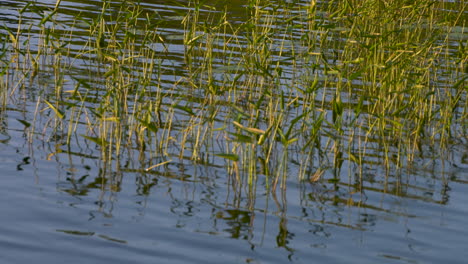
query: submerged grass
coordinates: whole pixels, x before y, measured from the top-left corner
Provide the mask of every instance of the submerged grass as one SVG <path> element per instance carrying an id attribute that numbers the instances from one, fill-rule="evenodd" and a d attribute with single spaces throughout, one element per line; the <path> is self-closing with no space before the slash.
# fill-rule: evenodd
<path id="1" fill-rule="evenodd" d="M 131 2 L 117 5 L 105 0 L 100 13 L 90 19 L 76 15 L 72 23 L 63 24 L 60 4 L 48 10 L 33 1 L 24 7 L 16 30 L 6 27 L 1 35 L 0 64 L 2 112 L 10 96 L 28 92 L 27 87 L 33 86 L 38 108 L 30 132 L 58 142 L 55 154 L 72 150 L 74 144 L 95 144 L 100 151 L 100 159 L 106 171 L 122 170 L 121 158 L 130 158 L 142 172 L 161 169 L 171 163 L 183 163 L 187 160 L 204 165 L 223 164 L 238 185 L 244 183 L 253 188 L 260 174 L 266 176 L 267 189 L 285 188 L 287 178 L 294 170 L 299 180 L 317 181 L 328 173 L 333 184 L 343 181 L 342 167 L 346 164 L 349 178 L 361 189 L 363 171 L 374 166 L 383 166 L 387 172 L 411 166 L 418 156 L 437 150 L 433 158 L 448 159 L 446 148 L 457 142 L 467 142 L 467 63 L 466 3 L 438 1 L 356 1 L 272 1 L 250 0 L 245 5 L 245 21 L 233 20 L 228 5 L 211 6 L 202 1 L 190 1 L 180 14 L 184 37 L 171 39 L 164 31 L 167 26 L 159 13 L 148 10 L 142 4 Z M 38 24 L 29 24 L 21 20 L 27 13 L 42 17 Z M 184 57 L 175 59 L 169 49 L 173 47 L 183 47 L 177 52 Z M 37 116 L 47 119 L 41 122 Z"/>

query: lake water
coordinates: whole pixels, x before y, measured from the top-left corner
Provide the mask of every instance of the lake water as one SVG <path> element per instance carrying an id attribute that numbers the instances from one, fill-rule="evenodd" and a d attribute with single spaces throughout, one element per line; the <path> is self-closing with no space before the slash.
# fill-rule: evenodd
<path id="1" fill-rule="evenodd" d="M 234 185 L 234 177 L 222 159 L 213 158 L 206 162 L 193 162 L 188 151 L 179 157 L 176 150 L 165 160 L 133 147 L 109 165 L 103 163 L 99 146 L 81 136 L 90 132 L 83 114 L 68 147 L 61 143 L 69 128 L 57 129 L 53 112 L 39 101 L 54 93 L 52 88 L 55 83 L 54 62 L 43 61 L 44 67 L 36 77 L 39 81 L 23 82 L 22 86 L 16 88 L 14 75 L 0 93 L 5 101 L 0 113 L 0 263 L 289 263 L 465 263 L 468 256 L 468 138 L 465 130 L 440 154 L 438 149 L 425 149 L 415 159 L 415 165 L 397 172 L 384 166 L 378 149 L 367 154 L 359 189 L 352 178 L 357 169 L 345 161 L 339 169 L 327 167 L 321 180 L 314 182 L 298 179 L 301 158 L 291 154 L 283 185 L 271 192 L 267 187 L 268 177 L 260 172 L 254 184 Z M 165 21 L 158 29 L 166 44 L 156 43 L 150 47 L 161 53 L 158 82 L 153 87 L 173 93 L 162 101 L 164 106 L 188 98 L 182 95 L 187 84 L 180 80 L 180 90 L 173 84 L 188 74 L 184 53 L 184 28 L 181 22 L 188 11 L 187 1 L 167 1 L 146 0 L 141 6 L 147 13 L 155 12 Z M 62 0 L 58 17 L 64 35 L 72 35 L 70 55 L 80 54 L 87 40 L 86 23 L 100 15 L 103 1 L 80 1 Z M 19 10 L 26 6 L 27 1 L 0 0 L 0 24 L 15 33 L 19 22 Z M 87 67 L 93 63 L 90 58 L 77 62 L 66 72 L 64 90 L 73 90 L 78 80 L 99 74 L 100 69 Z M 213 1 L 221 11 L 226 3 L 231 24 L 241 23 L 246 20 L 246 1 Z M 21 24 L 39 24 L 41 12 L 51 12 L 56 1 L 42 0 L 36 3 L 46 11 L 24 12 Z M 295 78 L 295 66 L 289 57 L 276 54 L 284 75 L 280 82 L 284 85 Z M 106 93 L 99 78 L 94 84 L 97 92 L 86 103 L 89 108 Z M 467 45 L 466 15 L 456 32 Z M 30 37 L 32 49 L 39 44 L 39 31 L 33 28 Z M 182 123 L 188 120 L 187 109 L 181 107 L 175 117 Z M 115 1 L 107 12 L 117 12 L 124 1 Z M 220 61 L 213 61 L 219 71 L 230 70 Z M 145 169 L 162 161 L 168 162 L 152 170 Z M 202 13 L 208 17 L 213 10 L 205 6 Z M 2 40 L 8 38 L 5 29 L 0 29 Z M 466 105 L 466 90 L 461 98 L 461 106 Z M 289 1 L 306 6 L 311 1 Z M 450 48 L 456 50 L 458 44 L 454 42 Z M 192 97 L 204 97 L 195 91 Z M 466 125 L 454 128 L 461 131 Z M 194 104 L 194 110 L 203 106 Z M 301 49 L 292 45 L 290 50 Z"/>

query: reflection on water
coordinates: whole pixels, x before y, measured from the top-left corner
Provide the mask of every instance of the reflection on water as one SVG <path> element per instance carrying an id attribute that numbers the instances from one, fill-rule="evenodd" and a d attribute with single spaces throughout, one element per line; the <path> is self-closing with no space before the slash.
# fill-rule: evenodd
<path id="1" fill-rule="evenodd" d="M 249 185 L 247 178 L 237 179 L 235 173 L 229 173 L 224 161 L 208 154 L 193 161 L 190 150 L 183 150 L 175 143 L 169 147 L 169 158 L 151 154 L 152 145 L 144 142 L 129 147 L 110 163 L 104 162 L 98 143 L 81 137 L 89 134 L 90 113 L 68 114 L 67 119 L 78 118 L 76 132 L 70 139 L 67 126 L 55 123 L 53 111 L 41 111 L 39 101 L 55 93 L 54 87 L 62 77 L 64 91 L 91 86 L 94 93 L 87 93 L 84 105 L 93 109 L 108 91 L 104 80 L 109 64 L 96 69 L 88 28 L 99 17 L 103 1 L 63 1 L 60 6 L 56 31 L 61 41 L 50 45 L 65 44 L 69 57 L 60 57 L 70 65 L 65 76 L 56 76 L 56 61 L 43 60 L 35 78 L 21 87 L 14 87 L 18 76 L 4 75 L 8 87 L 0 87 L 0 97 L 3 103 L 0 112 L 0 163 L 3 198 L 0 203 L 0 247 L 5 251 L 0 260 L 6 263 L 25 263 L 40 258 L 43 262 L 61 263 L 65 260 L 111 263 L 151 263 L 155 261 L 177 263 L 219 262 L 242 263 L 329 262 L 336 262 L 462 263 L 467 254 L 465 249 L 467 233 L 464 223 L 467 212 L 465 195 L 468 181 L 468 143 L 466 137 L 457 138 L 443 154 L 438 147 L 423 143 L 411 166 L 398 170 L 385 165 L 389 156 L 398 162 L 400 148 L 390 144 L 398 141 L 387 135 L 370 140 L 361 168 L 343 156 L 350 154 L 334 150 L 328 141 L 336 118 L 329 115 L 321 147 L 310 158 L 324 170 L 321 180 L 314 182 L 299 179 L 304 158 L 293 150 L 274 149 L 278 154 L 271 168 L 259 166 L 260 172 Z M 246 96 L 240 102 L 232 102 L 228 94 L 220 105 L 208 106 L 203 103 L 205 95 L 186 79 L 205 63 L 203 47 L 194 47 L 191 58 L 186 58 L 183 18 L 194 6 L 187 7 L 187 1 L 143 1 L 141 11 L 154 25 L 162 41 L 158 43 L 135 42 L 134 46 L 158 52 L 159 68 L 151 74 L 148 101 L 160 98 L 164 116 L 154 118 L 164 126 L 169 107 L 180 101 L 191 107 L 177 107 L 173 137 L 181 137 L 184 123 L 190 121 L 194 112 L 222 112 L 214 123 L 221 128 L 230 113 L 226 109 L 232 105 L 239 107 L 238 115 L 249 111 L 249 101 L 261 101 L 262 95 L 239 88 Z M 244 48 L 250 42 L 247 36 L 228 43 L 213 43 L 213 72 L 205 84 L 223 87 L 234 76 L 247 81 L 247 75 L 262 75 L 262 69 L 281 76 L 277 84 L 288 94 L 288 85 L 293 83 L 305 89 L 312 81 L 303 76 L 316 76 L 322 86 L 330 82 L 320 78 L 332 71 L 327 65 L 339 64 L 338 57 L 347 41 L 338 39 L 340 32 L 350 30 L 333 26 L 329 37 L 337 37 L 336 44 L 318 58 L 315 50 L 303 50 L 304 33 L 299 22 L 273 24 L 282 33 L 271 37 L 271 68 L 265 68 L 252 57 L 253 69 L 236 63 L 247 61 Z M 220 1 L 201 6 L 202 16 L 214 22 L 227 2 L 230 24 L 247 22 L 245 1 Z M 27 1 L 1 1 L 0 22 L 13 33 L 17 29 L 19 13 Z M 37 24 L 41 15 L 51 13 L 56 2 L 43 0 L 33 4 L 22 13 L 22 25 Z M 121 4 L 133 5 L 133 1 L 114 1 L 107 10 L 109 16 L 122 17 Z M 282 8 L 286 5 L 309 6 L 311 1 L 271 1 L 269 8 Z M 33 27 L 28 30 L 32 47 L 41 46 L 40 29 Z M 343 131 L 343 149 L 361 150 L 359 146 L 347 146 L 345 140 L 365 131 Z M 286 174 L 273 192 L 267 188 L 273 175 Z M 456 60 L 460 44 L 454 40 L 450 45 L 449 60 Z M 342 99 L 345 104 L 359 105 L 359 95 L 346 95 Z M 127 76 L 138 79 L 148 57 Z M 441 87 L 451 76 L 450 69 L 441 69 Z M 384 155 L 379 143 L 388 139 L 390 155 Z M 294 60 L 295 54 L 311 54 L 306 61 Z M 326 12 L 319 12 L 325 25 L 332 24 Z M 320 96 L 331 99 L 335 91 L 325 89 Z M 238 52 L 227 55 L 222 52 L 225 44 Z M 102 38 L 102 46 L 114 45 L 108 35 Z M 358 92 L 366 80 L 359 80 L 352 83 Z M 212 145 L 223 147 L 221 133 Z M 0 31 L 1 40 L 10 38 L 5 29 Z M 364 112 L 373 105 L 370 98 L 363 106 Z M 290 16 L 299 16 L 304 11 L 298 7 Z M 282 158 L 290 163 L 287 168 L 280 167 Z M 144 29 L 135 27 L 135 35 L 139 37 Z M 137 94 L 128 94 L 130 101 L 139 99 Z M 308 100 L 305 96 L 296 100 L 298 105 Z M 138 111 L 135 105 L 129 104 L 129 111 Z M 466 104 L 466 91 L 459 100 Z M 239 67 L 225 66 L 228 60 Z M 281 40 L 287 36 L 291 38 L 285 45 Z M 72 107 L 64 105 L 63 114 Z M 463 107 L 454 110 L 463 115 Z M 31 56 L 40 55 L 39 48 Z M 257 85 L 265 85 L 259 77 Z M 325 112 L 332 106 L 323 106 Z"/>

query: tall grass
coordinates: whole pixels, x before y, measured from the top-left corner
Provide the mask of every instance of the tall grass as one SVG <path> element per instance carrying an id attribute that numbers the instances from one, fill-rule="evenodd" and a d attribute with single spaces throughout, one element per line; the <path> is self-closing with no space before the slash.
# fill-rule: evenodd
<path id="1" fill-rule="evenodd" d="M 101 164 L 108 170 L 120 170 L 122 157 L 138 160 L 138 167 L 143 172 L 160 169 L 170 163 L 179 163 L 222 164 L 238 183 L 254 187 L 259 175 L 265 175 L 268 189 L 285 188 L 286 179 L 294 172 L 300 180 L 318 181 L 324 176 L 334 183 L 343 181 L 342 167 L 347 164 L 348 178 L 362 184 L 363 170 L 383 164 L 387 172 L 411 166 L 417 156 L 431 149 L 439 150 L 434 158 L 447 159 L 445 150 L 452 142 L 466 138 L 467 118 L 466 85 L 467 79 L 466 32 L 463 17 L 466 3 L 437 1 L 341 1 L 315 2 L 296 1 L 292 3 L 252 0 L 245 4 L 246 17 L 244 22 L 233 21 L 228 6 L 211 6 L 201 1 L 189 1 L 180 21 L 185 33 L 181 40 L 167 40 L 162 32 L 164 20 L 138 3 L 126 2 L 118 7 L 104 0 L 101 12 L 91 21 L 76 16 L 72 27 L 62 27 L 59 5 L 47 12 L 38 12 L 35 3 L 26 6 L 21 13 L 34 12 L 43 17 L 39 24 L 25 25 L 20 22 L 16 31 L 7 28 L 2 36 L 0 97 L 4 107 L 8 94 L 15 94 L 28 83 L 40 87 L 37 115 L 53 113 L 49 122 L 34 122 L 35 131 L 65 135 L 63 145 L 70 147 L 73 135 L 80 135 L 81 140 L 99 147 Z M 173 74 L 175 79 L 168 81 L 167 49 L 170 44 L 183 45 L 184 70 Z M 76 35 L 74 25 L 85 27 L 86 36 Z M 41 83 L 41 75 L 53 75 L 53 82 Z M 76 43 L 76 36 L 85 40 Z M 164 49 L 154 49 L 155 43 Z M 50 130 L 37 125 L 50 126 Z"/>

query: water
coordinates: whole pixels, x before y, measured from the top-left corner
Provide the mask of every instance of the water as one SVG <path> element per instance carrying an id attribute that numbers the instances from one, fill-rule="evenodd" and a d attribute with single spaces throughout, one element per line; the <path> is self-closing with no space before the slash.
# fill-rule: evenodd
<path id="1" fill-rule="evenodd" d="M 339 172 L 327 168 L 322 180 L 314 183 L 298 180 L 301 157 L 291 154 L 284 187 L 270 193 L 265 187 L 269 179 L 261 173 L 252 185 L 235 185 L 235 175 L 229 173 L 222 159 L 213 158 L 206 162 L 191 162 L 188 150 L 180 160 L 173 152 L 170 161 L 139 152 L 134 148 L 110 165 L 102 162 L 100 148 L 79 136 L 88 132 L 84 118 L 71 140 L 70 149 L 62 143 L 67 131 L 54 128 L 54 112 L 44 111 L 35 115 L 38 100 L 48 96 L 39 91 L 44 87 L 54 87 L 53 63 L 45 62 L 46 67 L 37 74 L 41 81 L 29 87 L 18 87 L 8 98 L 6 106 L 0 110 L 0 237 L 0 263 L 31 263 L 39 260 L 43 263 L 85 262 L 92 263 L 220 263 L 309 263 L 313 261 L 320 263 L 466 263 L 468 230 L 466 226 L 468 181 L 468 139 L 460 138 L 448 148 L 450 159 L 439 159 L 438 149 L 425 148 L 415 160 L 416 165 L 399 171 L 385 170 L 379 148 L 367 154 L 360 192 L 354 183 L 355 168 L 345 160 Z M 184 95 L 187 84 L 181 82 L 180 88 L 174 89 L 174 82 L 188 74 L 184 54 L 182 18 L 189 9 L 162 1 L 144 1 L 145 10 L 157 11 L 166 21 L 160 31 L 167 45 L 156 44 L 153 48 L 163 53 L 158 88 L 174 94 L 162 104 L 171 105 L 174 99 L 187 100 Z M 62 1 L 60 18 L 65 33 L 77 12 L 81 13 L 72 42 L 71 55 L 78 54 L 87 39 L 84 22 L 97 18 L 102 5 L 101 1 Z M 15 30 L 19 19 L 16 11 L 25 5 L 27 1 L 0 1 L 0 23 Z M 76 84 L 70 76 L 78 79 L 99 73 L 103 69 L 88 69 L 93 57 L 76 63 L 69 70 L 64 88 L 73 90 Z M 295 68 L 286 51 L 284 58 L 278 55 L 284 75 L 281 82 L 286 84 L 295 78 Z M 245 21 L 245 8 L 242 1 L 230 1 L 229 12 L 232 24 Z M 107 91 L 98 77 L 95 83 L 97 92 L 86 102 L 90 106 Z M 192 96 L 193 110 L 203 109 L 196 99 L 204 96 L 195 91 Z M 176 117 L 181 124 L 190 118 L 182 109 Z M 29 12 L 23 22 L 36 21 L 39 17 Z M 40 6 L 55 7 L 55 1 L 39 1 Z M 164 160 L 169 162 L 153 170 L 145 169 Z M 214 61 L 220 72 L 225 71 L 222 61 Z M 32 44 L 40 43 L 33 28 Z M 30 132 L 34 117 L 37 125 L 35 133 Z M 288 52 L 298 48 L 298 43 L 292 42 Z M 207 6 L 203 13 L 206 17 L 212 12 Z M 117 12 L 119 3 L 109 10 Z M 452 45 L 454 57 L 458 43 Z M 223 82 L 221 75 L 216 81 Z"/>

